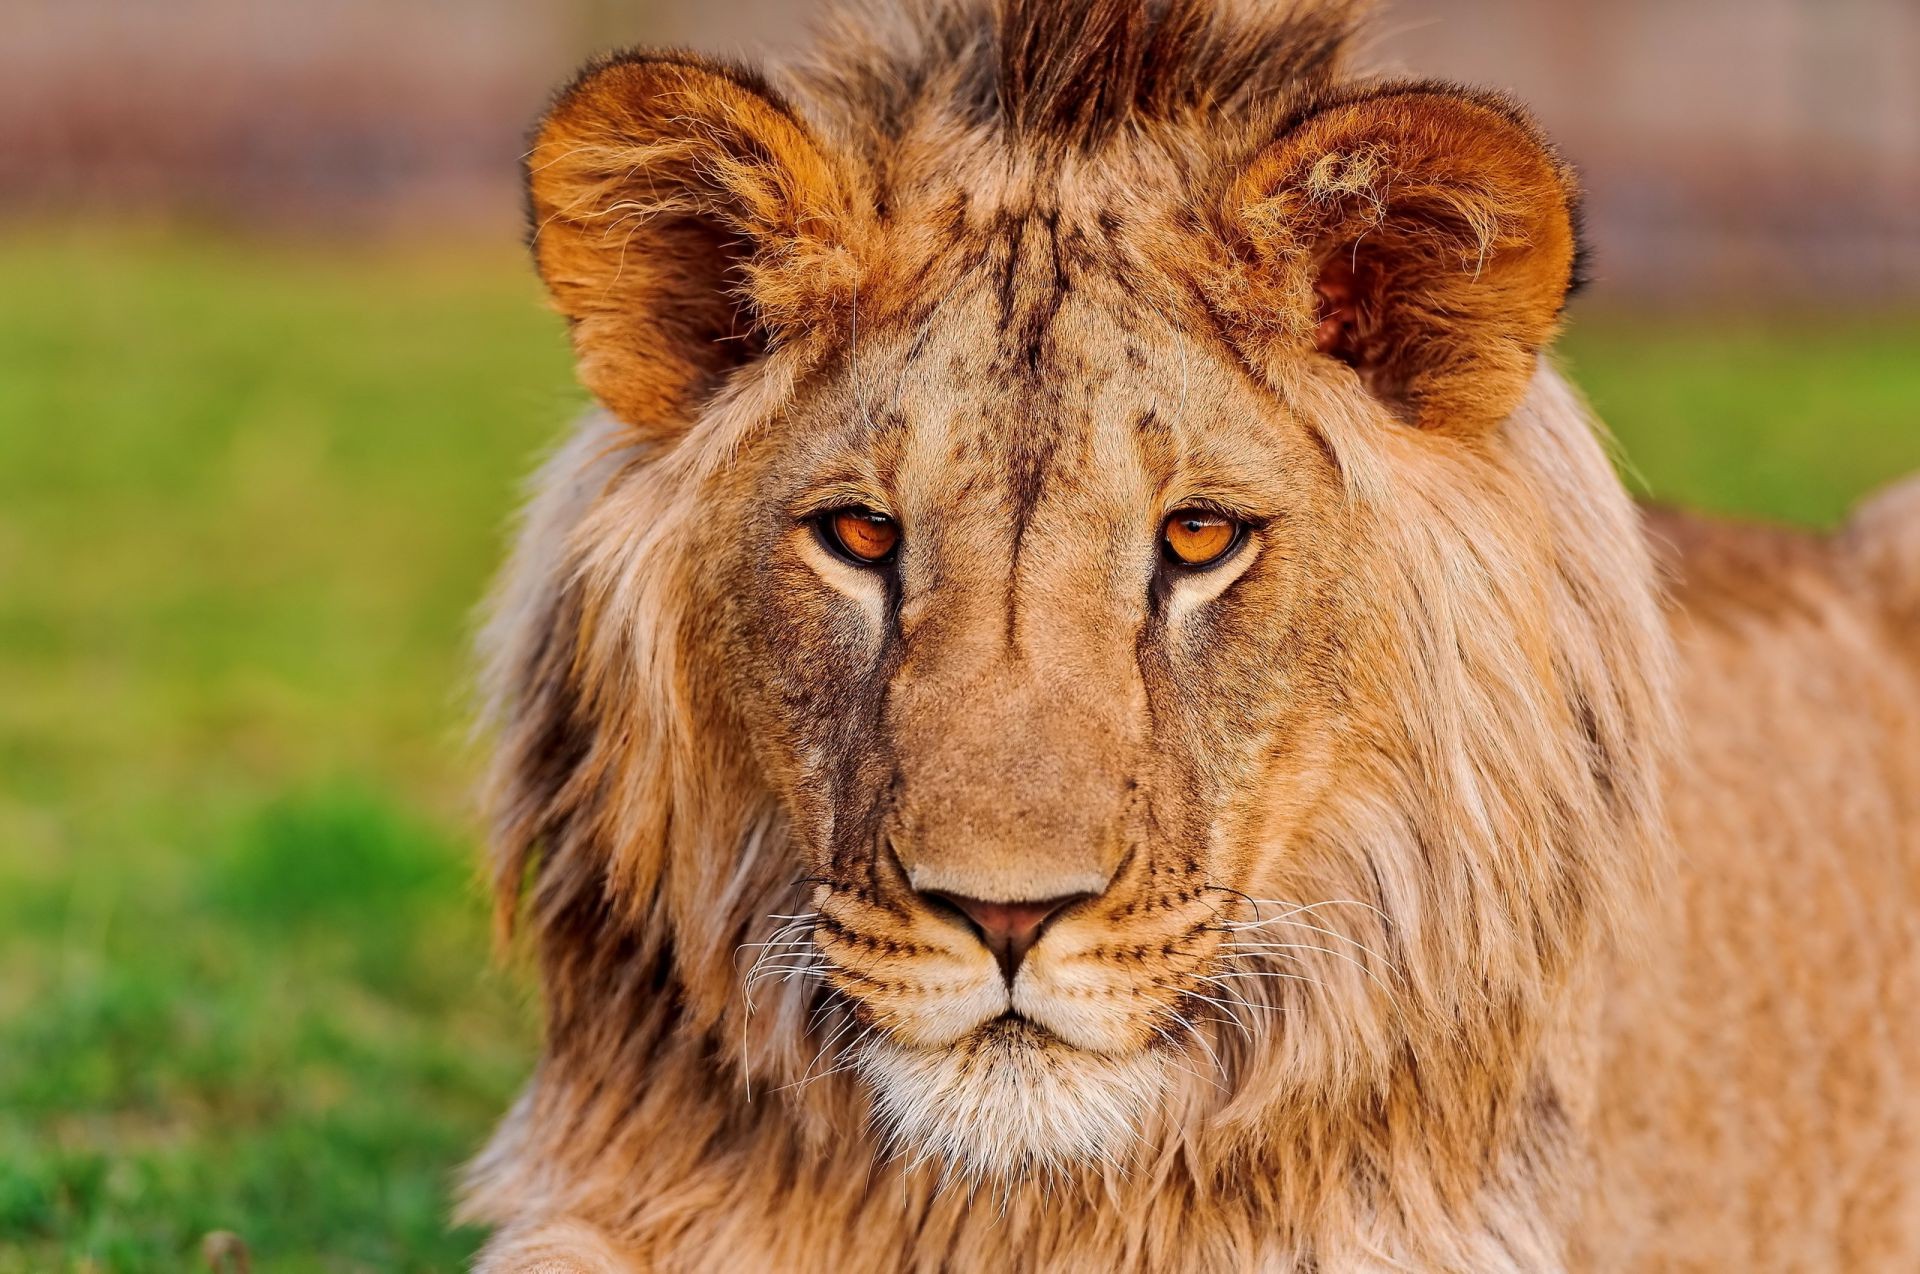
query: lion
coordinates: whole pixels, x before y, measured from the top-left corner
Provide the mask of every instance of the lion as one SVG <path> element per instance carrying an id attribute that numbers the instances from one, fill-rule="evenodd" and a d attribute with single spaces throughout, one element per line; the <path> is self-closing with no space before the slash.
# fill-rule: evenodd
<path id="1" fill-rule="evenodd" d="M 499 917 L 537 951 L 546 1020 L 538 1070 L 468 1177 L 463 1216 L 493 1228 L 477 1268 L 498 1271 L 1494 1271 L 1920 1269 L 1920 487 L 1896 488 L 1832 536 L 1716 523 L 1637 507 L 1549 350 L 1583 265 L 1576 176 L 1521 108 L 1500 94 L 1349 70 L 1360 10 L 1342 0 L 921 0 L 848 11 L 813 62 L 782 80 L 687 53 L 634 51 L 590 63 L 541 121 L 526 164 L 533 256 L 599 408 L 542 471 L 485 642 L 499 751 L 491 789 Z"/>

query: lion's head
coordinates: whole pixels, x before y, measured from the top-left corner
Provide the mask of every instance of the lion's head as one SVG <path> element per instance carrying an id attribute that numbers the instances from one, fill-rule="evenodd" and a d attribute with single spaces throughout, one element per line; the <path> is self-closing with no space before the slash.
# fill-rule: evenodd
<path id="1" fill-rule="evenodd" d="M 904 34 L 865 34 L 786 97 L 752 74 L 685 55 L 634 54 L 596 63 L 556 100 L 528 158 L 535 257 L 606 415 L 550 468 L 495 634 L 502 721 L 498 876 L 509 911 L 531 867 L 550 1011 L 549 1066 L 629 1075 L 678 1048 L 717 1086 L 764 1091 L 799 1124 L 858 1106 L 897 1148 L 993 1178 L 1127 1157 L 1143 1139 L 1292 1136 L 1330 1112 L 1421 1100 L 1471 1070 L 1498 1102 L 1538 1089 L 1526 1048 L 1647 861 L 1665 645 L 1636 518 L 1576 403 L 1540 358 L 1577 272 L 1572 177 L 1510 102 L 1444 85 L 1340 79 L 1342 4 L 1218 18 L 1202 3 L 1006 3 L 992 27 L 963 3 L 935 6 Z"/>

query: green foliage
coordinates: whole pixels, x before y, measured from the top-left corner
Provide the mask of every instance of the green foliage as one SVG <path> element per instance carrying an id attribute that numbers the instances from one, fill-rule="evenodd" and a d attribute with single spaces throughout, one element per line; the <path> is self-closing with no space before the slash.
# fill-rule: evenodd
<path id="1" fill-rule="evenodd" d="M 431 1270 L 460 1267 L 477 1236 L 446 1228 L 450 1183 L 526 1073 L 535 1030 L 523 976 L 491 962 L 466 810 L 474 763 L 464 743 L 464 645 L 522 473 L 575 408 L 561 332 L 512 251 L 379 253 L 41 234 L 0 245 L 0 1271 L 196 1269 L 202 1235 L 230 1229 L 248 1241 L 261 1271 Z M 1866 487 L 1920 464 L 1920 323 L 1713 324 L 1592 318 L 1571 337 L 1568 360 L 1657 492 L 1718 509 L 1830 522 Z"/>
<path id="2" fill-rule="evenodd" d="M 1837 525 L 1860 496 L 1900 475 L 1920 470 L 1920 314 L 1897 317 L 1867 313 L 1840 318 L 1642 318 L 1603 314 L 1579 319 L 1563 345 L 1563 363 L 1621 442 L 1631 478 L 1643 479 L 1657 500 L 1728 515 L 1782 519 L 1822 527 Z"/>

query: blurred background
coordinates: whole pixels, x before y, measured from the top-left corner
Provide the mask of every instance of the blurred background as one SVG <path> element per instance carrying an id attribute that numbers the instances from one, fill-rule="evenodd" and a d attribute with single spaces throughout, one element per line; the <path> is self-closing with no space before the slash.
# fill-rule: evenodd
<path id="1" fill-rule="evenodd" d="M 446 1226 L 451 1181 L 530 1065 L 537 1019 L 523 967 L 490 954 L 470 807 L 478 751 L 467 739 L 465 644 L 523 474 L 583 402 L 518 242 L 517 152 L 548 91 L 590 50 L 645 41 L 755 56 L 796 48 L 810 5 L 773 0 L 4 0 L 0 21 L 0 1271 L 205 1269 L 205 1236 L 232 1231 L 266 1271 L 458 1269 L 478 1237 Z M 1587 176 L 1597 282 L 1578 306 L 1561 354 L 1620 438 L 1629 479 L 1650 496 L 1747 516 L 1829 525 L 1867 489 L 1920 463 L 1920 5 L 1904 0 L 1401 0 L 1384 9 L 1369 61 L 1511 89 L 1531 104 Z"/>

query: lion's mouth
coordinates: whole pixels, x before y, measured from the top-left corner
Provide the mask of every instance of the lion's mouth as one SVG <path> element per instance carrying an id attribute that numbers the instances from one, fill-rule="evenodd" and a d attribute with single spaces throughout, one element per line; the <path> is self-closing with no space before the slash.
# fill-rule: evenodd
<path id="1" fill-rule="evenodd" d="M 975 1034 L 983 1042 L 994 1042 L 1012 1045 L 1064 1048 L 1069 1046 L 1050 1030 L 1015 1010 L 1010 1010 L 982 1025 Z"/>

